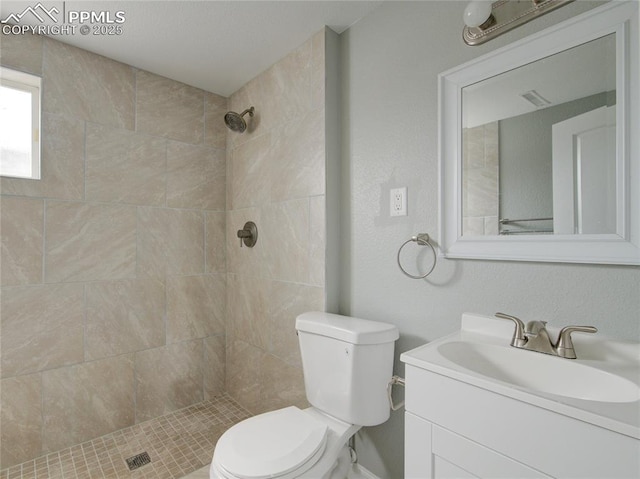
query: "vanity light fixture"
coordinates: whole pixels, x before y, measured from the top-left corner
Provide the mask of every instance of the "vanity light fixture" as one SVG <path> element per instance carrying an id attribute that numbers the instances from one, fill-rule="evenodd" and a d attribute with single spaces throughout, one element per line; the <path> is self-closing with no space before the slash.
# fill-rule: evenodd
<path id="1" fill-rule="evenodd" d="M 500 0 L 493 2 L 489 0 L 472 0 L 465 9 L 463 16 L 464 25 L 463 32 L 463 38 L 466 44 L 472 46 L 481 44 L 502 34 L 537 17 L 573 1 L 574 0 Z"/>

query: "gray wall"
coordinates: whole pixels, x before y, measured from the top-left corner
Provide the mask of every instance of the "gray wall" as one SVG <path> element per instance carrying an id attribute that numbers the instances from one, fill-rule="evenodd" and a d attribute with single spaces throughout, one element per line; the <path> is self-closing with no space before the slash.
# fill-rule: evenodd
<path id="1" fill-rule="evenodd" d="M 462 260 L 440 260 L 433 274 L 425 281 L 410 280 L 401 274 L 396 264 L 396 249 L 412 235 L 422 231 L 438 237 L 437 79 L 438 73 L 596 6 L 595 2 L 575 2 L 479 47 L 466 47 L 461 40 L 462 13 L 467 3 L 449 1 L 409 2 L 387 2 L 341 35 L 342 73 L 342 229 L 341 258 L 342 266 L 340 311 L 345 314 L 395 323 L 402 333 L 396 349 L 398 354 L 452 332 L 458 328 L 461 313 L 467 311 L 490 315 L 500 310 L 528 319 L 544 319 L 554 325 L 591 324 L 599 327 L 601 335 L 639 340 L 640 268 L 632 267 Z M 360 432 L 357 444 L 361 463 L 381 477 L 398 478 L 403 476 L 403 410 L 394 413 L 386 424 Z M 407 185 L 409 200 L 407 217 L 389 218 L 389 188 Z M 403 376 L 404 366 L 396 360 L 395 373 Z"/>

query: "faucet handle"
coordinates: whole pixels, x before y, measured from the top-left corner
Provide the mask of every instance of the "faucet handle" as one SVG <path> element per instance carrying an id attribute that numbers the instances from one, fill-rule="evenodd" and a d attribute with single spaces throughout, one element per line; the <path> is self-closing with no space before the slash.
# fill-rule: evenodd
<path id="1" fill-rule="evenodd" d="M 515 328 L 513 336 L 511 343 L 511 346 L 518 347 L 522 347 L 527 342 L 527 338 L 525 336 L 525 325 L 522 320 L 514 316 L 509 315 L 499 312 L 495 313 L 496 318 L 511 320 L 515 323 Z"/>
<path id="2" fill-rule="evenodd" d="M 571 335 L 574 332 L 597 333 L 597 328 L 590 326 L 567 326 L 560 331 L 556 347 L 556 349 L 558 356 L 569 359 L 576 359 L 575 351 Z"/>

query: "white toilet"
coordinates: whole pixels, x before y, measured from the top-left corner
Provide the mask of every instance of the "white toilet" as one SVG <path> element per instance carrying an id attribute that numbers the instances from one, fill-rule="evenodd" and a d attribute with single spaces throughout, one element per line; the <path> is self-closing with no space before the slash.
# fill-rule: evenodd
<path id="1" fill-rule="evenodd" d="M 270 478 L 287 479 L 300 477 L 318 479 L 345 479 L 352 462 L 347 442 L 361 427 L 381 424 L 389 418 L 390 410 L 386 388 L 392 376 L 395 340 L 400 336 L 395 325 L 320 312 L 307 312 L 297 317 L 296 324 L 301 352 L 307 398 L 312 407 L 302 410 L 296 407 L 289 407 L 255 416 L 237 424 L 225 432 L 217 442 L 210 470 L 210 479 L 257 479 Z"/>

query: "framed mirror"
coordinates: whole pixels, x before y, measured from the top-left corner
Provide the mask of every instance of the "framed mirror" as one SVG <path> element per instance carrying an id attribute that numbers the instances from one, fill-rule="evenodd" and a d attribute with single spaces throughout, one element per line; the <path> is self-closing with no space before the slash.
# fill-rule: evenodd
<path id="1" fill-rule="evenodd" d="M 638 1 L 609 3 L 443 73 L 439 75 L 440 245 L 444 256 L 451 258 L 619 264 L 640 264 L 640 172 L 639 71 Z"/>

